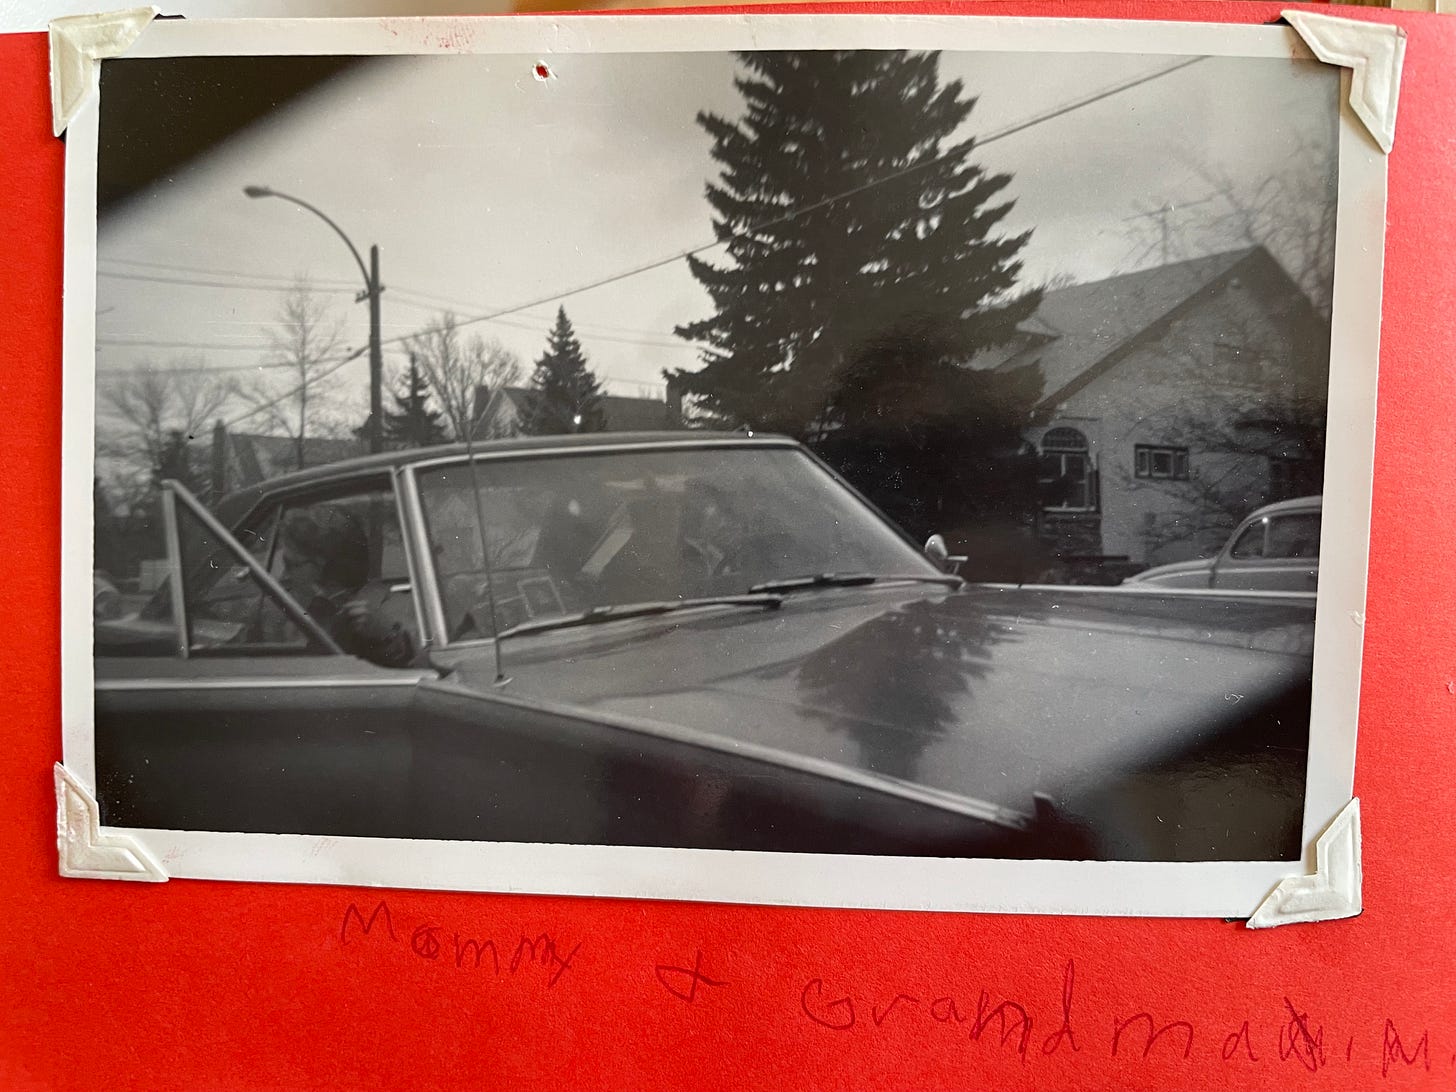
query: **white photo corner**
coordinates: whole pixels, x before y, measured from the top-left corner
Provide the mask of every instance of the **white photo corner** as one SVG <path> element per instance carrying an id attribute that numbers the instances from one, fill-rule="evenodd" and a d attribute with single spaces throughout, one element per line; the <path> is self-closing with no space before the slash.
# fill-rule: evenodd
<path id="1" fill-rule="evenodd" d="M 53 24 L 53 98 L 66 149 L 61 763 L 56 768 L 61 873 L 72 877 L 220 879 L 883 908 L 1247 918 L 1256 927 L 1359 913 L 1359 826 L 1353 784 L 1372 475 L 1386 183 L 1404 41 L 1398 28 L 1291 11 L 1284 26 L 906 16 L 665 16 L 230 22 L 156 21 L 144 10 Z"/>

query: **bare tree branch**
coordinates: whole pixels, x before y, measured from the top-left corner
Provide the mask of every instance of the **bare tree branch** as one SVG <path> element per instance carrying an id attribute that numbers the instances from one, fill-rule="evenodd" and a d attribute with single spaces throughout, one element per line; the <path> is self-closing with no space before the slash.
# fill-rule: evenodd
<path id="1" fill-rule="evenodd" d="M 1133 229 L 1131 262 L 1138 266 L 1157 253 L 1165 263 L 1246 246 L 1263 246 L 1287 272 L 1323 317 L 1330 316 L 1333 279 L 1336 205 L 1333 151 L 1306 133 L 1288 151 L 1289 170 L 1252 183 L 1226 167 L 1188 153 L 1181 157 L 1187 168 L 1206 186 L 1209 196 L 1194 202 L 1165 202 L 1152 207 L 1143 201 Z"/>
<path id="2" fill-rule="evenodd" d="M 495 341 L 476 336 L 462 342 L 454 313 L 445 312 L 406 341 L 407 348 L 413 354 L 448 422 L 454 439 L 487 438 L 476 435 L 477 390 L 492 392 L 520 381 L 522 368 L 518 358 Z"/>
<path id="3" fill-rule="evenodd" d="M 1313 357 L 1314 348 L 1279 354 L 1280 341 L 1268 320 L 1250 314 L 1240 321 L 1226 317 L 1217 340 L 1185 340 L 1182 350 L 1167 349 L 1163 390 L 1188 390 L 1190 395 L 1175 408 L 1149 402 L 1142 415 L 1157 430 L 1146 437 L 1154 444 L 1172 440 L 1189 451 L 1190 472 L 1186 479 L 1138 477 L 1123 467 L 1120 483 L 1131 497 L 1142 491 L 1160 498 L 1160 503 L 1144 505 L 1143 537 L 1150 552 L 1177 545 L 1203 554 L 1216 547 L 1249 511 L 1276 499 L 1271 471 L 1275 464 L 1300 473 L 1314 488 L 1324 463 L 1327 401 L 1324 383 L 1327 372 Z"/>
<path id="4" fill-rule="evenodd" d="M 306 439 L 329 420 L 332 390 L 328 377 L 336 363 L 342 337 L 342 321 L 330 317 L 327 303 L 318 296 L 308 281 L 302 278 L 284 293 L 277 314 L 277 325 L 270 336 L 271 348 L 269 362 L 278 366 L 269 375 L 261 375 L 239 389 L 240 397 L 258 409 L 255 418 L 265 429 L 294 439 L 296 467 L 303 468 L 306 462 Z"/>
<path id="5" fill-rule="evenodd" d="M 180 436 L 185 443 L 201 435 L 237 392 L 229 378 L 208 371 L 200 358 L 176 358 L 165 364 L 146 363 L 122 375 L 99 377 L 97 392 L 100 407 L 111 421 L 98 421 L 97 455 L 118 464 L 117 475 L 128 482 L 143 474 L 150 484 L 159 472 L 166 453 Z"/>

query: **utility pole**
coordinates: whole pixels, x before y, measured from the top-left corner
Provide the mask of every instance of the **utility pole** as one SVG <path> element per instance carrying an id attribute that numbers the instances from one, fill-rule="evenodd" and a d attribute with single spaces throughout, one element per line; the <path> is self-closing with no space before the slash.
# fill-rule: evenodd
<path id="1" fill-rule="evenodd" d="M 309 211 L 322 220 L 344 241 L 357 263 L 364 280 L 364 291 L 356 297 L 356 301 L 369 301 L 369 315 L 370 418 L 368 430 L 369 452 L 377 453 L 383 450 L 382 406 L 382 384 L 381 297 L 383 289 L 379 269 L 379 251 L 377 245 L 370 245 L 370 265 L 366 266 L 357 248 L 337 223 L 315 206 L 299 198 L 272 189 L 266 186 L 249 185 L 242 188 L 248 198 L 276 197 Z"/>
<path id="2" fill-rule="evenodd" d="M 382 287 L 379 270 L 379 247 L 371 244 L 368 291 L 370 312 L 370 394 L 369 449 L 372 454 L 383 451 L 382 375 L 383 371 L 381 333 L 381 301 Z"/>
<path id="3" fill-rule="evenodd" d="M 1123 218 L 1124 223 L 1142 219 L 1156 218 L 1159 225 L 1160 242 L 1151 244 L 1143 250 L 1136 260 L 1140 261 L 1156 249 L 1160 252 L 1161 260 L 1160 264 L 1165 266 L 1169 264 L 1172 256 L 1172 233 L 1170 223 L 1170 217 L 1177 212 L 1207 204 L 1214 201 L 1214 196 L 1196 201 L 1186 202 L 1181 205 L 1165 202 L 1162 206 Z"/>

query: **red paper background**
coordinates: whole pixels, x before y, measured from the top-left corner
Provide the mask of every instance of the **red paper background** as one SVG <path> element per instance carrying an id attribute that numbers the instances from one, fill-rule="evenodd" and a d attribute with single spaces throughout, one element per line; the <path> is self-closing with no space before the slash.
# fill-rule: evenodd
<path id="1" fill-rule="evenodd" d="M 1456 596 L 1447 508 L 1456 488 L 1456 326 L 1451 299 L 1456 273 L 1456 19 L 1340 8 L 1339 15 L 1397 21 L 1410 31 L 1390 189 L 1373 534 L 1357 785 L 1364 809 L 1365 914 L 1356 920 L 1251 933 L 1238 923 L 860 912 L 171 881 L 165 886 L 57 879 L 51 763 L 60 756 L 57 652 L 62 209 L 62 143 L 51 136 L 45 37 L 0 37 L 0 346 L 0 469 L 8 653 L 0 664 L 0 784 L 0 1088 L 732 1088 L 1083 1089 L 1456 1087 L 1456 950 L 1451 778 L 1456 767 Z M 1275 4 L 979 4 L 969 12 L 1263 21 L 1278 15 Z M 1008 999 L 1023 1005 L 1033 1021 L 1024 1057 L 989 1014 Z M 1141 1013 L 1178 1026 L 1145 1050 L 1138 1020 L 1111 1050 L 1116 1025 Z M 570 969 L 517 955 L 519 937 L 548 933 Z M 455 940 L 495 941 L 502 970 L 468 952 L 456 967 Z M 352 901 L 369 916 L 383 894 L 389 910 L 366 935 L 345 913 Z M 1064 974 L 1075 961 L 1069 1037 L 1062 1035 Z M 711 986 L 659 967 L 691 967 L 698 952 Z"/>

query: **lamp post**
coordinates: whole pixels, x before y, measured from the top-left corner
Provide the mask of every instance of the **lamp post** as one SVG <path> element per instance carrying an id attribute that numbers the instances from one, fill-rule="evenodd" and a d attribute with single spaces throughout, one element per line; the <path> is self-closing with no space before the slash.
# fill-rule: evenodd
<path id="1" fill-rule="evenodd" d="M 379 250 L 377 245 L 370 245 L 370 262 L 367 267 L 357 248 L 337 223 L 319 209 L 306 201 L 264 186 L 249 185 L 242 191 L 250 198 L 278 197 L 313 213 L 329 225 L 348 247 L 356 262 L 364 279 L 365 287 L 358 300 L 368 300 L 370 321 L 369 344 L 370 388 L 370 414 L 368 428 L 368 445 L 371 453 L 379 453 L 383 448 L 382 423 L 382 360 L 380 298 L 383 290 L 379 274 Z"/>

